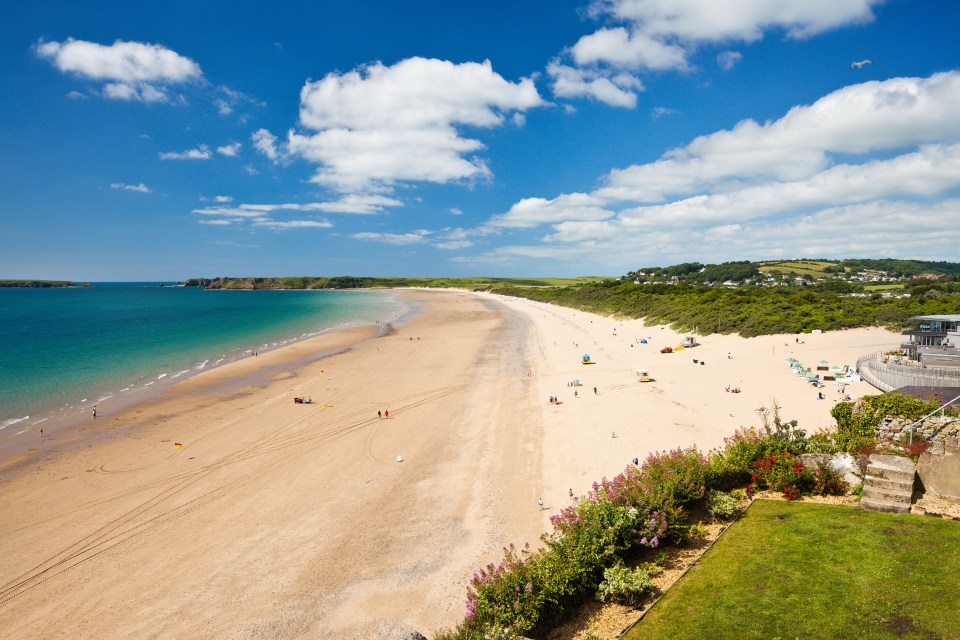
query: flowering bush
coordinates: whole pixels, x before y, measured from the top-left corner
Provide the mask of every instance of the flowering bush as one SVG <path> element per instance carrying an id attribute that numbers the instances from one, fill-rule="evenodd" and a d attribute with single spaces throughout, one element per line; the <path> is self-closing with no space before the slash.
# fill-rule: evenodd
<path id="1" fill-rule="evenodd" d="M 467 594 L 466 615 L 468 623 L 477 630 L 508 629 L 513 633 L 524 634 L 543 622 L 557 619 L 567 605 L 597 587 L 605 569 L 619 561 L 619 556 L 630 549 L 643 547 L 656 548 L 668 528 L 665 513 L 640 508 L 611 499 L 602 486 L 598 485 L 596 489 L 583 499 L 552 517 L 553 533 L 542 537 L 545 547 L 532 553 L 528 545 L 519 550 L 512 545 L 504 549 L 504 558 L 498 565 L 490 564 L 473 575 Z"/>
<path id="2" fill-rule="evenodd" d="M 817 495 L 845 495 L 849 490 L 849 485 L 843 478 L 842 474 L 838 471 L 830 464 L 818 463 L 816 467 L 813 471 L 814 479 L 813 493 Z"/>
<path id="3" fill-rule="evenodd" d="M 785 498 L 789 500 L 797 500 L 802 494 L 811 492 L 814 484 L 814 475 L 803 463 L 800 459 L 787 452 L 782 452 L 775 454 L 765 455 L 755 463 L 750 485 L 747 490 L 751 492 L 755 484 L 757 488 L 769 488 L 783 493 Z"/>

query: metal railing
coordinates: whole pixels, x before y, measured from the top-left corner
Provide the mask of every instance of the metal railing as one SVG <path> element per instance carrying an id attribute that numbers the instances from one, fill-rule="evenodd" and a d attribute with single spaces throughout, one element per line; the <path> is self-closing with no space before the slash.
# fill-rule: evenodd
<path id="1" fill-rule="evenodd" d="M 912 445 L 914 428 L 916 425 L 920 424 L 929 417 L 939 412 L 943 416 L 944 409 L 960 399 L 960 394 L 958 396 L 947 402 L 916 421 L 909 426 L 909 444 Z"/>
<path id="2" fill-rule="evenodd" d="M 884 362 L 884 358 L 888 357 L 882 351 L 860 357 L 857 361 L 856 367 L 862 378 L 874 386 L 884 391 L 889 391 L 906 386 L 932 386 L 936 387 L 953 386 L 960 387 L 960 367 L 940 367 L 923 365 L 919 363 L 909 364 L 899 364 L 891 362 Z"/>

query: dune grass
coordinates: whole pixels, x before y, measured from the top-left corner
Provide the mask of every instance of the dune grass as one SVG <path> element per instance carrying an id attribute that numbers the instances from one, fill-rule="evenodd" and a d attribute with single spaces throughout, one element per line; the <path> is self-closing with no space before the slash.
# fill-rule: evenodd
<path id="1" fill-rule="evenodd" d="M 725 638 L 854 638 L 859 639 L 932 638 L 960 638 L 960 609 L 957 605 L 960 577 L 960 522 L 910 515 L 891 515 L 838 506 L 758 500 L 697 564 L 655 605 L 641 622 L 624 637 L 629 640 L 681 638 L 719 640 Z"/>

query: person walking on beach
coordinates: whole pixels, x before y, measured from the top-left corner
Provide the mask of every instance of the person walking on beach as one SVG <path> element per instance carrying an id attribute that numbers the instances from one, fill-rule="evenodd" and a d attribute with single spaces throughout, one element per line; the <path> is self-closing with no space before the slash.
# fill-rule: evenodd
<path id="1" fill-rule="evenodd" d="M 389 411 L 388 409 L 384 411 L 384 415 L 385 419 L 388 419 L 389 417 Z"/>
<path id="2" fill-rule="evenodd" d="M 540 511 L 543 511 L 543 502 L 542 498 L 538 498 L 538 506 Z"/>
<path id="3" fill-rule="evenodd" d="M 382 419 L 383 418 L 382 411 L 380 410 L 378 410 L 378 419 Z"/>
<path id="4" fill-rule="evenodd" d="M 92 417 L 95 419 L 97 416 L 97 408 L 95 404 L 92 409 Z"/>

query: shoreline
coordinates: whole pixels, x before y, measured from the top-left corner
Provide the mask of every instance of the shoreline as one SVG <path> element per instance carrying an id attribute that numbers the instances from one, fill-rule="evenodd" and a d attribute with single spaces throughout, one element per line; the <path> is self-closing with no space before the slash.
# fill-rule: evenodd
<path id="1" fill-rule="evenodd" d="M 46 458 L 2 481 L 4 500 L 0 502 L 0 576 L 0 625 L 19 637 L 232 637 L 351 638 L 395 637 L 414 629 L 428 634 L 463 619 L 463 593 L 474 570 L 501 557 L 504 544 L 534 542 L 550 528 L 549 518 L 598 479 L 621 472 L 629 460 L 660 450 L 696 445 L 705 452 L 741 426 L 760 426 L 754 405 L 778 397 L 787 420 L 797 417 L 802 428 L 815 429 L 834 403 L 816 400 L 816 391 L 790 374 L 784 358 L 844 360 L 897 334 L 869 329 L 827 334 L 790 347 L 785 336 L 749 339 L 709 335 L 692 351 L 660 355 L 659 348 L 683 338 L 670 330 L 535 302 L 470 291 L 398 290 L 419 312 L 383 336 L 357 340 L 351 348 L 296 367 L 278 367 L 263 387 L 243 384 L 242 365 L 265 365 L 266 353 L 188 380 L 163 405 L 129 410 L 130 424 L 104 425 L 100 441 Z M 321 347 L 307 340 L 272 353 L 289 364 Z M 744 393 L 727 394 L 723 387 L 740 375 Z M 646 365 L 655 382 L 638 383 L 635 369 Z M 849 388 L 855 396 L 879 392 L 861 382 Z M 312 396 L 314 405 L 293 404 L 294 395 Z M 590 352 L 596 364 L 580 364 L 583 352 Z M 235 387 L 217 387 L 217 376 Z"/>
<path id="2" fill-rule="evenodd" d="M 135 381 L 122 388 L 98 390 L 91 388 L 87 398 L 77 398 L 61 406 L 50 406 L 20 418 L 5 420 L 0 432 L 0 478 L 8 466 L 4 460 L 22 450 L 23 443 L 42 427 L 45 437 L 86 427 L 92 422 L 91 413 L 93 407 L 97 406 L 100 419 L 107 414 L 118 414 L 138 405 L 153 402 L 173 387 L 198 376 L 203 376 L 222 367 L 249 359 L 255 351 L 261 356 L 316 338 L 348 331 L 360 327 L 385 327 L 391 323 L 400 324 L 418 313 L 413 304 L 403 303 L 404 307 L 400 314 L 387 320 L 374 323 L 362 320 L 341 324 L 292 337 L 282 334 L 275 339 L 245 350 L 238 346 L 233 354 L 223 353 L 211 364 L 217 356 L 210 354 L 207 359 L 176 372 L 154 370 L 145 372 Z M 317 354 L 319 359 L 327 354 Z M 97 399 L 90 400 L 91 395 Z"/>

